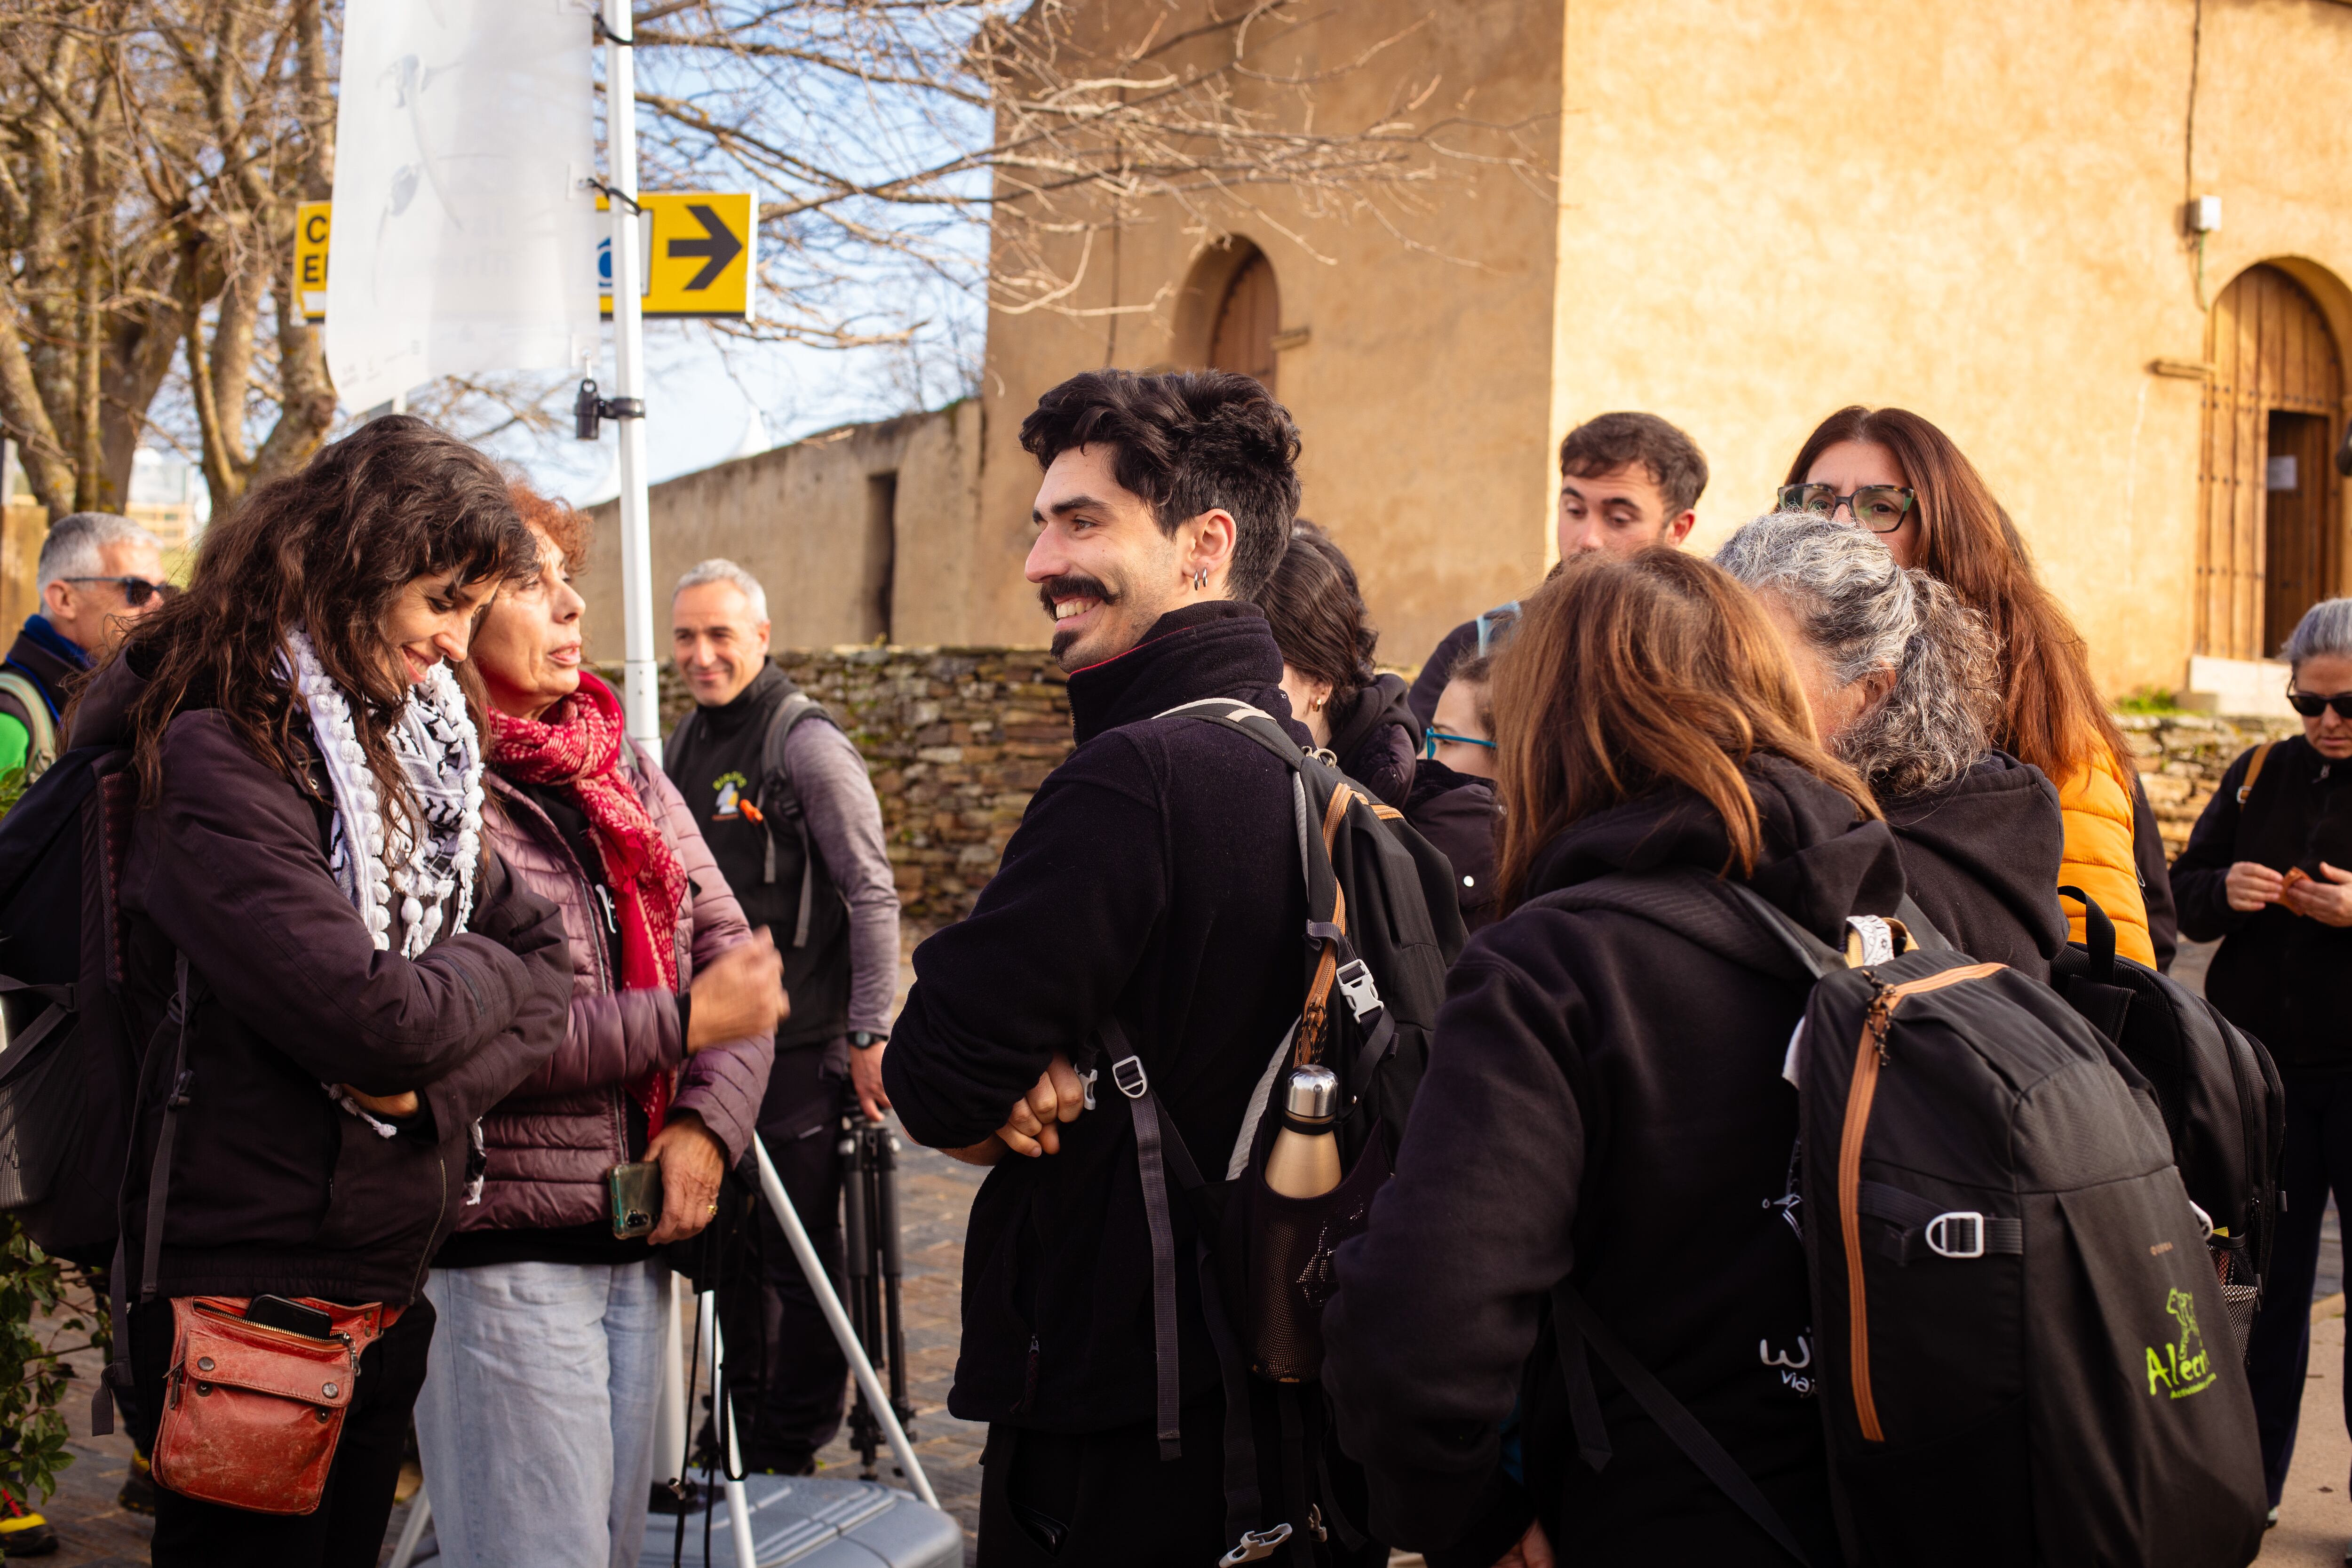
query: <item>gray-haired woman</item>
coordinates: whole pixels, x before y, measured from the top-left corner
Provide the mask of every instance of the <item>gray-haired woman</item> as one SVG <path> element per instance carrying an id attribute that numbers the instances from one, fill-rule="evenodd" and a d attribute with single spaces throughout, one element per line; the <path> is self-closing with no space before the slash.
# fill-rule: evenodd
<path id="1" fill-rule="evenodd" d="M 1741 528 L 1717 554 L 1717 563 L 1754 591 L 1790 650 L 1825 744 L 1866 778 L 1897 839 L 1911 896 L 1947 940 L 1977 958 L 2007 963 L 2042 979 L 2067 939 L 2056 893 L 2064 826 L 2056 789 L 2040 771 L 1990 746 L 2000 703 L 1997 647 L 1986 621 L 1927 573 L 1901 566 L 1876 536 L 1811 512 L 1761 516 Z"/>
<path id="2" fill-rule="evenodd" d="M 2352 968 L 2352 599 L 2336 597 L 2307 611 L 2286 644 L 2290 701 L 2303 717 L 2303 735 L 2249 750 L 2232 763 L 2170 872 L 2183 936 L 2221 942 L 2205 979 L 2205 994 L 2227 1017 L 2262 1040 L 2277 1061 L 2286 1090 L 2286 1138 L 2281 1209 L 2263 1308 L 2252 1333 L 2248 1362 L 2272 1503 L 2275 1510 L 2292 1458 L 2309 1352 L 2311 1296 L 2327 1199 L 2335 1192 L 2340 1211 L 2352 1211 L 2352 1029 L 2346 1028 L 2339 978 Z"/>

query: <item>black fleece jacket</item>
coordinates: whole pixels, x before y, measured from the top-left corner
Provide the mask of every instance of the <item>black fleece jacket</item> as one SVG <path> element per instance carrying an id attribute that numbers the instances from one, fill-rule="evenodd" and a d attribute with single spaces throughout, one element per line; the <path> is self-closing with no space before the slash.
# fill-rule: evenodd
<path id="1" fill-rule="evenodd" d="M 571 989 L 570 948 L 556 908 L 516 884 L 494 856 L 485 858 L 472 920 L 413 961 L 379 950 L 329 867 L 331 821 L 322 769 L 312 768 L 307 792 L 260 761 L 218 710 L 197 703 L 172 719 L 163 740 L 161 799 L 134 812 L 123 875 L 125 1021 L 145 1055 L 122 1213 L 133 1276 L 142 1266 L 149 1181 L 175 1051 L 165 1014 L 174 994 L 174 954 L 189 958 L 194 992 L 186 1058 L 191 1082 L 175 1138 L 158 1284 L 163 1294 L 281 1295 L 405 1304 L 415 1298 L 431 1257 L 456 1227 L 467 1177 L 470 1128 L 563 1041 Z M 100 670 L 74 718 L 75 745 L 129 743 L 125 710 L 144 683 L 127 658 Z M 346 1083 L 374 1096 L 418 1090 L 421 1110 L 386 1139 L 338 1107 L 321 1083 Z"/>
<path id="2" fill-rule="evenodd" d="M 1068 688 L 1077 748 L 1039 789 L 970 917 L 932 935 L 914 953 L 915 980 L 884 1063 L 885 1084 L 909 1134 L 930 1147 L 963 1147 L 988 1138 L 1058 1051 L 1076 1057 L 1107 1016 L 1116 1016 L 1196 1163 L 1221 1174 L 1253 1088 L 1304 1000 L 1306 906 L 1286 765 L 1244 736 L 1199 720 L 1155 716 L 1204 697 L 1234 697 L 1286 719 L 1279 648 L 1255 606 L 1223 601 L 1171 612 L 1129 653 L 1072 674 Z M 1149 1237 L 1129 1114 L 1114 1090 L 1061 1131 L 1062 1151 L 1033 1160 L 1007 1154 L 991 1173 L 972 1207 L 965 1254 L 962 1343 L 949 1408 L 960 1417 L 1067 1432 L 1107 1429 L 1150 1418 L 1155 1393 Z M 1218 1370 L 1190 1268 L 1179 1270 L 1183 1387 L 1188 1401 L 1217 1390 Z M 1177 1204 L 1177 1257 L 1192 1257 L 1189 1205 Z"/>
<path id="3" fill-rule="evenodd" d="M 1499 913 L 1495 880 L 1500 825 L 1499 810 L 1493 781 L 1461 774 L 1432 758 L 1419 760 L 1403 808 L 1407 821 L 1447 858 L 1455 875 L 1457 897 L 1466 930 L 1475 931 L 1492 922 Z"/>
<path id="4" fill-rule="evenodd" d="M 1759 1346 L 1792 1355 L 1811 1327 L 1803 1251 L 1774 1203 L 1789 1191 L 1798 1104 L 1780 1069 L 1811 984 L 1760 930 L 1727 952 L 1633 914 L 1548 907 L 1539 897 L 1614 872 L 1724 866 L 1728 844 L 1719 817 L 1679 786 L 1576 823 L 1538 856 L 1524 904 L 1473 939 L 1454 968 L 1392 1181 L 1375 1200 L 1369 1232 L 1338 1250 L 1339 1293 L 1325 1310 L 1325 1377 L 1345 1447 L 1370 1469 L 1373 1534 L 1444 1563 L 1491 1563 L 1534 1516 L 1579 1564 L 1759 1563 L 1780 1560 L 1767 1540 L 1593 1363 L 1613 1457 L 1600 1475 L 1575 1461 L 1556 1355 L 1537 1352 L 1549 1290 L 1563 1276 L 1746 1468 L 1823 1563 L 1837 1561 L 1820 1412 Z M 1850 912 L 1891 913 L 1903 889 L 1895 846 L 1883 823 L 1859 821 L 1846 798 L 1787 763 L 1761 758 L 1746 773 L 1766 829 L 1754 889 L 1828 941 Z M 1503 1472 L 1498 1431 L 1523 1393 L 1524 1486 Z"/>
<path id="5" fill-rule="evenodd" d="M 2339 978 L 2352 969 L 2352 928 L 2333 928 L 2274 904 L 2251 913 L 2230 909 L 2224 889 L 2229 867 L 2239 860 L 2260 863 L 2283 873 L 2294 868 L 2317 879 L 2322 862 L 2352 870 L 2352 762 L 2332 763 L 2299 735 L 2275 744 L 2242 807 L 2237 799 L 2252 755 L 2251 749 L 2230 766 L 2169 875 L 2182 932 L 2194 941 L 2221 940 L 2204 981 L 2206 994 L 2232 1023 L 2261 1039 L 2283 1070 L 2315 1078 L 2352 1072 L 2352 1019 L 2340 1002 Z"/>
<path id="6" fill-rule="evenodd" d="M 1943 790 L 1881 803 L 1895 837 L 1911 896 L 1951 944 L 1977 959 L 2005 963 L 2046 983 L 2052 961 L 2068 941 L 2068 927 L 2054 889 L 2060 879 L 2063 824 L 2056 789 L 2040 770 L 1996 750 L 1982 755 L 1969 772 Z"/>

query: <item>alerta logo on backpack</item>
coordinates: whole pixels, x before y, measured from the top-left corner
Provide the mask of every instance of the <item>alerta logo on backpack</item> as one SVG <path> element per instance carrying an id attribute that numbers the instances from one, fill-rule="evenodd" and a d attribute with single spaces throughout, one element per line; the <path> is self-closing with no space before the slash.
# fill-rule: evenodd
<path id="1" fill-rule="evenodd" d="M 2175 1319 L 2180 1331 L 2177 1341 L 2146 1348 L 2146 1367 L 2150 1396 L 2163 1391 L 2177 1400 L 2202 1391 L 2216 1382 L 2219 1374 L 2205 1346 L 2197 1321 L 2193 1298 L 2188 1292 L 2174 1287 L 2169 1292 L 2164 1310 Z"/>
<path id="2" fill-rule="evenodd" d="M 712 782 L 715 796 L 713 820 L 734 820 L 741 816 L 741 795 L 748 786 L 748 780 L 739 772 L 730 771 Z"/>

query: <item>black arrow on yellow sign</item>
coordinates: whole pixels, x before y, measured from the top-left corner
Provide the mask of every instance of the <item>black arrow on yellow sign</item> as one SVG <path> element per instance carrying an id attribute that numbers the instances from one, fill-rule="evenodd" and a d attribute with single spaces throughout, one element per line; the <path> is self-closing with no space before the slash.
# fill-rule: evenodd
<path id="1" fill-rule="evenodd" d="M 698 203 L 689 205 L 688 210 L 706 231 L 703 238 L 673 238 L 668 241 L 666 254 L 672 258 L 705 258 L 705 266 L 684 286 L 688 292 L 708 289 L 745 247 L 709 205 Z"/>

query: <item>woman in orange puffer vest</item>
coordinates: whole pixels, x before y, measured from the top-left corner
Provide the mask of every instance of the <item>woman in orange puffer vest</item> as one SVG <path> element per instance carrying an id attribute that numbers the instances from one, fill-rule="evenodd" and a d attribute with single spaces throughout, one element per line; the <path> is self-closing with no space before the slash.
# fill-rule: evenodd
<path id="1" fill-rule="evenodd" d="M 2116 922 L 2118 952 L 2152 967 L 2158 961 L 2136 848 L 2135 771 L 2090 671 L 2084 640 L 2035 573 L 2019 531 L 1973 465 L 1939 429 L 1915 413 L 1853 405 L 1834 413 L 1812 433 L 1795 458 L 1780 497 L 1781 510 L 1815 510 L 1850 518 L 1880 536 L 1900 564 L 1923 569 L 1948 584 L 1964 603 L 1986 616 L 1999 637 L 2004 686 L 1999 746 L 2042 771 L 2057 786 L 2065 820 L 2060 885 L 2083 888 Z M 2068 900 L 2070 927 L 2076 941 L 2084 936 L 2081 908 Z"/>

